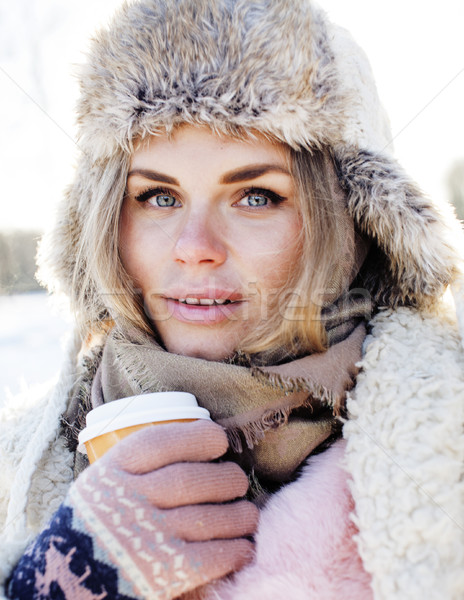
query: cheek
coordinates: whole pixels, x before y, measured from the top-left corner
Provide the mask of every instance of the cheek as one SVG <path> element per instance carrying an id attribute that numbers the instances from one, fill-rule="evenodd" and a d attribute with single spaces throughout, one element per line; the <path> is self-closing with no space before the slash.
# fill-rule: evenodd
<path id="1" fill-rule="evenodd" d="M 147 232 L 138 219 L 134 219 L 129 210 L 122 208 L 119 230 L 119 249 L 122 263 L 126 271 L 136 285 L 143 289 L 143 284 L 147 279 L 147 275 L 152 272 L 154 266 L 151 262 L 150 257 L 156 255 L 156 249 L 149 246 L 154 242 L 153 236 L 147 235 Z"/>
<path id="2" fill-rule="evenodd" d="M 299 235 L 301 228 L 299 222 L 291 222 L 282 227 L 269 228 L 267 232 L 263 232 L 258 236 L 251 237 L 246 247 L 247 251 L 244 257 L 255 274 L 258 285 L 261 289 L 268 289 L 273 288 L 280 289 L 284 286 L 295 269 L 301 253 L 301 246 Z"/>

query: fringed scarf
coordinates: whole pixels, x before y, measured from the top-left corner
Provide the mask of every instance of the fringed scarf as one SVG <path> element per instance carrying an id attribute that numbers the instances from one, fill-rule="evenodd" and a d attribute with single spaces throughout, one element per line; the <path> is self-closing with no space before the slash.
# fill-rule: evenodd
<path id="1" fill-rule="evenodd" d="M 345 393 L 353 386 L 365 333 L 364 321 L 356 324 L 360 311 L 366 311 L 366 305 L 358 303 L 350 334 L 344 340 L 332 345 L 326 352 L 309 355 L 283 364 L 257 367 L 210 361 L 170 353 L 165 350 L 150 336 L 142 332 L 115 327 L 106 340 L 98 367 L 98 359 L 87 363 L 88 385 L 81 383 L 64 419 L 71 427 L 74 440 L 83 427 L 85 412 L 103 403 L 134 395 L 162 391 L 187 391 L 195 395 L 200 406 L 207 408 L 212 418 L 227 430 L 231 448 L 229 456 L 257 478 L 279 482 L 287 481 L 306 457 L 337 431 L 339 421 L 336 417 L 343 413 Z"/>

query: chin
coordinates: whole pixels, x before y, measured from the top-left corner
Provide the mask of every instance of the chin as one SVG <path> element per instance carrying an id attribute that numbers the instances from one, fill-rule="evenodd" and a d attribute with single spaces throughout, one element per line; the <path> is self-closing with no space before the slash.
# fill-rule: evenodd
<path id="1" fill-rule="evenodd" d="M 182 342 L 178 341 L 171 343 L 168 341 L 165 342 L 165 347 L 169 352 L 185 356 L 189 356 L 194 358 L 198 358 L 211 361 L 220 361 L 225 360 L 232 356 L 235 352 L 235 345 L 227 345 L 223 343 L 217 344 L 209 342 L 201 342 L 197 339 L 192 341 L 184 340 Z"/>

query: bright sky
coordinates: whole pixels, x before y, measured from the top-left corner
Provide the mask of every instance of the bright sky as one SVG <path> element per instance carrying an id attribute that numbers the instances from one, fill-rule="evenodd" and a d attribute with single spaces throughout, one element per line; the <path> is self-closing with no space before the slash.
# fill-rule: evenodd
<path id="1" fill-rule="evenodd" d="M 82 62 L 87 39 L 98 25 L 106 21 L 121 0 L 15 0 L 0 0 L 0 126 L 3 142 L 0 146 L 2 172 L 0 229 L 48 227 L 53 219 L 53 208 L 72 177 L 73 160 L 75 155 L 73 112 L 77 91 L 71 75 L 73 63 Z M 370 58 L 382 100 L 390 115 L 397 157 L 428 194 L 444 196 L 446 173 L 452 161 L 464 157 L 462 138 L 464 131 L 464 37 L 462 30 L 464 19 L 464 2 L 460 0 L 443 0 L 438 4 L 429 0 L 319 0 L 335 21 L 349 29 Z"/>

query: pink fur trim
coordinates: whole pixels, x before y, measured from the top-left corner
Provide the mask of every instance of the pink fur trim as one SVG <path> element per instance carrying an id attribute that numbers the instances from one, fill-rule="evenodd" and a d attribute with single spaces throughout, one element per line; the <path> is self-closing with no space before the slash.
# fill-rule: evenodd
<path id="1" fill-rule="evenodd" d="M 373 594 L 370 585 L 371 577 L 364 571 L 353 537 L 358 532 L 350 519 L 353 503 L 348 487 L 348 476 L 341 466 L 346 444 L 342 439 L 322 454 L 311 458 L 297 481 L 285 487 L 271 499 L 262 512 L 256 542 L 256 557 L 253 563 L 235 575 L 231 580 L 209 587 L 205 597 L 209 600 L 280 600 L 285 597 L 297 600 L 372 600 Z"/>

